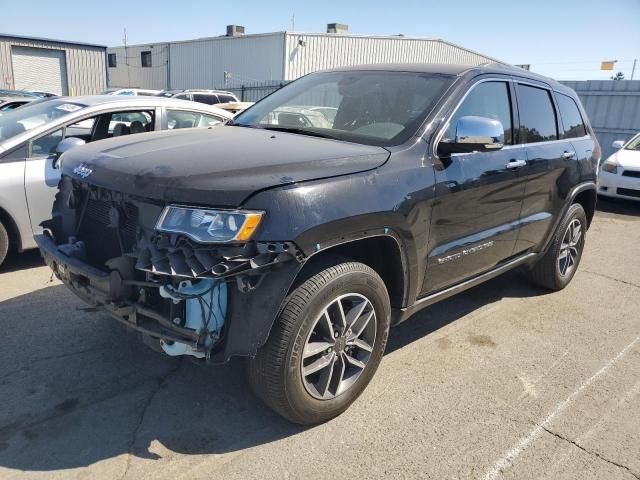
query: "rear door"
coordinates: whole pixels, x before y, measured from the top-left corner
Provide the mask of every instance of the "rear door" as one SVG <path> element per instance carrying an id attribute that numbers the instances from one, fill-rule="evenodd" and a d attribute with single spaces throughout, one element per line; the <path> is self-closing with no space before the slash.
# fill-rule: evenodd
<path id="1" fill-rule="evenodd" d="M 443 135 L 443 140 L 454 138 L 456 121 L 463 116 L 480 116 L 499 120 L 505 129 L 505 146 L 500 151 L 454 154 L 447 158 L 441 158 L 441 166 L 436 169 L 436 201 L 433 208 L 428 263 L 422 294 L 433 293 L 493 267 L 512 255 L 517 235 L 516 229 L 524 192 L 524 185 L 518 176 L 517 167 L 526 160 L 526 153 L 523 147 L 514 144 L 513 127 L 517 121 L 517 113 L 514 108 L 513 89 L 508 79 L 482 79 L 473 85 L 451 116 L 448 129 Z"/>
<path id="2" fill-rule="evenodd" d="M 520 220 L 521 225 L 514 253 L 520 253 L 530 250 L 537 250 L 548 234 L 564 205 L 564 200 L 569 190 L 579 182 L 579 173 L 577 169 L 576 152 L 571 142 L 559 134 L 560 120 L 553 94 L 549 87 L 543 84 L 527 80 L 527 82 L 515 81 L 519 119 L 518 141 L 526 150 L 527 164 L 517 172 L 526 185 Z"/>

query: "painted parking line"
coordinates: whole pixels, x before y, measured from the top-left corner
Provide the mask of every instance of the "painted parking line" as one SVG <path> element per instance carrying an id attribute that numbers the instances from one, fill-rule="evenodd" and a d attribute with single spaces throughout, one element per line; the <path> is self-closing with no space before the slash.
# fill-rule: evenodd
<path id="1" fill-rule="evenodd" d="M 640 341 L 640 334 L 599 370 L 584 382 L 571 394 L 551 411 L 548 416 L 525 436 L 520 439 L 514 446 L 498 459 L 494 463 L 482 479 L 487 480 L 493 480 L 497 478 L 499 474 L 511 466 L 520 454 L 530 446 L 532 442 L 544 432 L 549 424 L 566 409 L 571 406 L 582 393 L 587 388 L 596 380 L 603 375 L 612 367 L 629 351 Z"/>

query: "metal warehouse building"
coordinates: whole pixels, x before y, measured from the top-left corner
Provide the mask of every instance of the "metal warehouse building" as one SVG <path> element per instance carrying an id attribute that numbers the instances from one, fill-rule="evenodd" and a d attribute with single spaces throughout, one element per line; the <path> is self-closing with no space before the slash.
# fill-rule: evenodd
<path id="1" fill-rule="evenodd" d="M 44 91 L 62 95 L 87 95 L 101 93 L 106 87 L 106 46 L 29 37 L 0 34 L 0 88 L 10 89 Z"/>
<path id="2" fill-rule="evenodd" d="M 248 86 L 293 80 L 312 71 L 335 67 L 371 63 L 456 63 L 474 65 L 500 61 L 441 39 L 413 38 L 401 36 L 358 36 L 349 34 L 346 25 L 328 24 L 327 33 L 300 33 L 284 32 L 244 35 L 244 27 L 227 26 L 227 34 L 223 36 L 182 41 L 109 48 L 109 63 L 108 74 L 110 87 L 134 87 L 155 89 L 186 88 L 220 88 L 236 90 L 243 86 Z"/>

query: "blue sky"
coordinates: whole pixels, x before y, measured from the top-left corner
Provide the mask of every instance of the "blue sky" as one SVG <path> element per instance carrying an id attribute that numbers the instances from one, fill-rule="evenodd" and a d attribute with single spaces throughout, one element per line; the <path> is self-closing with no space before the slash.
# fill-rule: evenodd
<path id="1" fill-rule="evenodd" d="M 442 38 L 510 63 L 530 63 L 535 71 L 560 79 L 606 79 L 613 73 L 599 71 L 600 60 L 619 60 L 615 70 L 622 70 L 629 79 L 633 58 L 639 58 L 635 78 L 640 80 L 640 0 L 538 0 L 534 1 L 478 0 L 415 1 L 411 0 L 363 1 L 332 0 L 300 1 L 228 1 L 198 0 L 178 2 L 174 0 L 136 1 L 111 0 L 107 2 L 67 0 L 58 3 L 48 0 L 18 2 L 3 0 L 1 32 L 91 42 L 112 46 L 122 44 L 123 30 L 126 26 L 129 44 L 186 39 L 223 34 L 226 24 L 244 24 L 249 34 L 293 29 L 291 21 L 295 15 L 295 30 L 305 32 L 323 32 L 328 22 L 348 23 L 353 34 L 404 34 L 409 36 Z"/>

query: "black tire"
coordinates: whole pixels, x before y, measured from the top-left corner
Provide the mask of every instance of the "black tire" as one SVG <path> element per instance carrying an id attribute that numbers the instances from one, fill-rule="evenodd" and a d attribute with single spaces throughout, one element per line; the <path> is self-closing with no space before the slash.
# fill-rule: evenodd
<path id="1" fill-rule="evenodd" d="M 532 268 L 529 273 L 531 280 L 536 284 L 542 287 L 553 291 L 557 291 L 566 287 L 572 279 L 576 272 L 582 256 L 587 228 L 587 218 L 583 207 L 579 204 L 573 204 L 570 207 L 555 233 L 553 240 L 546 253 Z M 563 264 L 560 259 L 560 253 L 570 225 L 575 225 L 575 222 L 579 222 L 581 229 L 581 234 L 579 240 L 575 245 L 576 253 L 574 261 L 566 270 L 564 275 L 562 271 L 566 264 Z"/>
<path id="2" fill-rule="evenodd" d="M 9 242 L 9 236 L 6 227 L 0 221 L 0 268 L 8 256 L 10 243 Z"/>
<path id="3" fill-rule="evenodd" d="M 321 423 L 342 413 L 360 395 L 375 373 L 383 356 L 388 336 L 390 321 L 390 300 L 385 284 L 377 273 L 365 264 L 354 262 L 344 262 L 325 268 L 298 285 L 287 298 L 283 310 L 276 321 L 267 342 L 247 364 L 249 382 L 257 395 L 276 412 L 292 422 L 305 425 Z M 335 349 L 324 350 L 320 355 L 334 355 L 336 367 L 343 358 L 346 366 L 333 376 L 338 379 L 333 398 L 319 398 L 311 393 L 309 380 L 314 374 L 304 376 L 302 371 L 314 357 L 305 359 L 305 347 L 319 327 L 323 312 L 340 302 L 347 302 L 346 307 L 350 306 L 349 300 L 361 297 L 370 302 L 367 306 L 369 314 L 374 310 L 374 323 L 367 322 L 367 330 L 376 337 L 372 342 L 371 354 L 364 352 L 367 358 L 364 368 L 350 378 L 344 373 L 349 369 L 353 369 L 347 361 L 349 355 L 361 355 L 357 348 L 341 345 L 335 339 Z M 327 380 L 324 395 L 333 395 L 330 391 L 331 380 Z M 340 392 L 343 377 L 351 384 Z M 352 332 L 350 327 L 344 339 Z M 329 370 L 335 371 L 333 362 Z M 336 327 L 334 334 L 341 335 Z M 357 329 L 353 321 L 353 330 Z M 331 378 L 332 372 L 326 375 Z"/>

